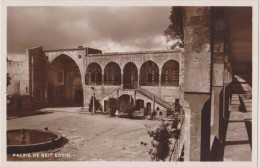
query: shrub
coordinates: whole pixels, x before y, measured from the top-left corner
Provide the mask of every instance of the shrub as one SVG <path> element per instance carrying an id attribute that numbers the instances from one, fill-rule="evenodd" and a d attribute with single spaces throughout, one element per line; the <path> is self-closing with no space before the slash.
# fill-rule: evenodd
<path id="1" fill-rule="evenodd" d="M 108 106 L 110 110 L 110 116 L 115 116 L 116 111 L 118 108 L 118 100 L 114 98 L 109 98 L 108 101 Z"/>
<path id="2" fill-rule="evenodd" d="M 169 139 L 172 137 L 171 131 L 167 128 L 168 126 L 169 125 L 163 122 L 162 123 L 162 124 L 154 130 L 150 131 L 148 131 L 149 136 L 153 138 L 152 142 L 151 142 L 153 149 L 151 149 L 149 153 L 151 157 L 151 159 L 157 161 L 161 161 L 159 160 L 166 161 L 164 160 L 168 157 L 170 150 L 170 145 L 171 143 Z"/>

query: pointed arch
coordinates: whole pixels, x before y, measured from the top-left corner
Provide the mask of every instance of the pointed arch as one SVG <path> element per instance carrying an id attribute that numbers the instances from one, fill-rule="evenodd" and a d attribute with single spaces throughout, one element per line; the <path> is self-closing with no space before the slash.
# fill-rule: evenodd
<path id="1" fill-rule="evenodd" d="M 64 54 L 62 54 L 58 56 L 50 63 L 50 66 L 48 72 L 48 86 L 47 90 L 48 104 L 50 106 L 83 106 L 83 97 L 82 80 L 81 73 L 79 67 L 75 61 L 69 56 Z"/>
<path id="2" fill-rule="evenodd" d="M 101 66 L 97 63 L 90 63 L 87 68 L 86 71 L 85 80 L 85 84 L 88 85 L 101 85 L 102 83 L 102 71 Z"/>
<path id="3" fill-rule="evenodd" d="M 120 67 L 117 63 L 113 62 L 110 62 L 105 66 L 104 71 L 104 85 L 120 85 L 121 83 L 121 71 Z"/>
<path id="4" fill-rule="evenodd" d="M 161 81 L 161 85 L 164 86 L 179 86 L 179 63 L 175 60 L 167 60 L 169 61 L 165 62 L 162 68 Z"/>
<path id="5" fill-rule="evenodd" d="M 145 62 L 144 62 L 141 67 L 140 70 L 140 85 L 143 86 L 158 86 L 159 84 L 159 69 L 158 65 L 154 62 L 150 60 Z"/>
<path id="6" fill-rule="evenodd" d="M 131 62 L 127 63 L 124 67 L 123 74 L 123 88 L 126 89 L 133 89 L 137 88 L 138 80 L 138 70 L 135 64 Z"/>

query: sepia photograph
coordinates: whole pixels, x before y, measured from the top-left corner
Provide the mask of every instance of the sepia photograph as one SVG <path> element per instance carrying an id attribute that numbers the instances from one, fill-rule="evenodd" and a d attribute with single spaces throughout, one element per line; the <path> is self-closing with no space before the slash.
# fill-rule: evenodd
<path id="1" fill-rule="evenodd" d="M 165 3 L 136 3 L 132 1 L 129 5 L 121 4 L 84 3 L 80 5 L 69 5 L 65 3 L 50 4 L 40 3 L 40 5 L 7 3 L 2 4 L 2 40 L 3 38 L 1 65 L 6 64 L 2 77 L 5 82 L 1 95 L 2 99 L 6 99 L 2 104 L 1 121 L 1 152 L 3 165 L 18 166 L 17 162 L 36 162 L 40 166 L 42 162 L 74 162 L 74 166 L 79 162 L 144 162 L 171 166 L 184 165 L 188 162 L 205 162 L 216 163 L 220 165 L 241 163 L 248 166 L 257 165 L 258 141 L 258 132 L 257 128 L 258 118 L 258 57 L 257 24 L 257 1 L 243 5 L 226 5 L 223 1 L 218 5 L 201 5 Z"/>

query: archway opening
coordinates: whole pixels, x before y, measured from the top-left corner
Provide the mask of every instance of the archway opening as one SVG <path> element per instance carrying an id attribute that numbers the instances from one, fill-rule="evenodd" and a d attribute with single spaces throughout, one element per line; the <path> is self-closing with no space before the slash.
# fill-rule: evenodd
<path id="1" fill-rule="evenodd" d="M 165 63 L 164 64 L 162 68 L 162 76 L 161 85 L 164 86 L 179 86 L 179 63 L 176 61 L 174 60 L 170 60 Z"/>
<path id="2" fill-rule="evenodd" d="M 128 113 L 132 111 L 134 106 L 133 101 L 133 99 L 130 95 L 124 94 L 125 95 L 121 95 L 118 99 L 119 105 L 119 112 Z"/>
<path id="3" fill-rule="evenodd" d="M 73 59 L 66 55 L 60 55 L 51 63 L 48 72 L 48 84 L 47 93 L 48 101 L 48 105 L 53 107 L 57 106 L 61 107 L 66 106 L 83 106 L 83 91 L 80 71 L 79 68 Z"/>
<path id="4" fill-rule="evenodd" d="M 138 80 L 138 73 L 137 68 L 135 64 L 131 62 L 130 62 L 126 64 L 123 71 L 123 89 L 135 89 L 137 88 Z"/>
<path id="5" fill-rule="evenodd" d="M 145 108 L 144 107 L 144 100 L 142 99 L 137 99 L 135 103 L 135 109 L 138 110 Z"/>
<path id="6" fill-rule="evenodd" d="M 145 86 L 158 86 L 159 84 L 159 69 L 156 63 L 152 61 L 147 61 L 141 66 L 140 73 L 140 85 Z"/>
<path id="7" fill-rule="evenodd" d="M 104 72 L 104 85 L 120 85 L 121 83 L 121 71 L 120 67 L 117 63 L 113 62 L 108 63 L 105 67 Z"/>

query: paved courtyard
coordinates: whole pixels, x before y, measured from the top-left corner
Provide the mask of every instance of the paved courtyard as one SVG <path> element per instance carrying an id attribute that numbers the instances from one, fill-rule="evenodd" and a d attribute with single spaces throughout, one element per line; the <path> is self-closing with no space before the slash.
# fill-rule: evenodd
<path id="1" fill-rule="evenodd" d="M 95 115 L 85 114 L 75 111 L 70 112 L 61 110 L 59 111 L 46 114 L 29 116 L 7 120 L 7 129 L 24 128 L 38 128 L 42 129 L 47 126 L 49 130 L 57 131 L 68 140 L 66 144 L 59 148 L 42 152 L 34 153 L 42 156 L 36 157 L 29 156 L 21 157 L 16 157 L 12 154 L 8 154 L 8 160 L 23 160 L 28 161 L 32 160 L 43 161 L 57 160 L 88 161 L 150 161 L 149 151 L 151 147 L 151 139 L 147 133 L 148 130 L 152 129 L 160 123 L 160 121 L 154 120 L 133 120 L 125 118 L 111 117 L 108 115 L 97 114 Z M 141 144 L 141 142 L 147 143 L 147 145 Z"/>

